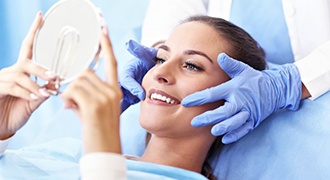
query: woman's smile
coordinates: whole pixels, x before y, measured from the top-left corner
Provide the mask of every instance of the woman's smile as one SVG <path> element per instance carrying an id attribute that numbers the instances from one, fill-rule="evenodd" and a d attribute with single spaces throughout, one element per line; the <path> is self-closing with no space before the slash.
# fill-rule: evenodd
<path id="1" fill-rule="evenodd" d="M 176 105 L 180 104 L 180 100 L 168 94 L 163 91 L 154 89 L 150 89 L 149 92 L 149 99 L 148 103 L 162 105 Z"/>

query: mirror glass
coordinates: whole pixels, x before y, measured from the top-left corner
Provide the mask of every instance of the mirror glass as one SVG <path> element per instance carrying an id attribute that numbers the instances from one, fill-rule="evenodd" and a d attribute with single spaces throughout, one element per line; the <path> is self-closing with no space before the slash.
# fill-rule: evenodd
<path id="1" fill-rule="evenodd" d="M 63 84 L 69 82 L 77 76 L 83 70 L 94 65 L 98 59 L 101 29 L 102 25 L 102 20 L 100 12 L 89 0 L 61 0 L 52 6 L 46 13 L 44 17 L 43 22 L 36 35 L 33 48 L 33 56 L 34 61 L 57 74 L 61 77 L 60 84 Z"/>

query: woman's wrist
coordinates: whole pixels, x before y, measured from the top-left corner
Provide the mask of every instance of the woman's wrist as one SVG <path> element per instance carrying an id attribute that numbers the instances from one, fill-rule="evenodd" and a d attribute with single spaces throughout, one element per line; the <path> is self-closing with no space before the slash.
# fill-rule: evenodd
<path id="1" fill-rule="evenodd" d="M 121 154 L 120 134 L 119 131 L 119 123 L 120 122 L 111 124 L 112 123 L 99 123 L 96 121 L 92 121 L 91 123 L 83 125 L 83 131 L 84 152 L 86 153 L 99 152 L 109 152 Z"/>

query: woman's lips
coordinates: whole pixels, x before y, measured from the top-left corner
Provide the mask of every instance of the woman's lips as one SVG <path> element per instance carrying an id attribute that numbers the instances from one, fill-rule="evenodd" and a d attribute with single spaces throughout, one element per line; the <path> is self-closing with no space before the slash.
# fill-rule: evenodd
<path id="1" fill-rule="evenodd" d="M 180 104 L 180 101 L 176 98 L 175 98 L 172 96 L 168 94 L 163 91 L 154 89 L 150 89 L 149 92 L 149 99 L 154 100 L 160 101 L 167 104 L 174 105 Z"/>

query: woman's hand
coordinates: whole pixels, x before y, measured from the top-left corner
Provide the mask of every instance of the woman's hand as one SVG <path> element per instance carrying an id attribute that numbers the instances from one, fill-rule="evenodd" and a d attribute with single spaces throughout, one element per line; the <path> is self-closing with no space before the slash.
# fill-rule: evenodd
<path id="1" fill-rule="evenodd" d="M 31 80 L 30 75 L 33 75 L 41 78 L 45 80 L 50 80 L 55 78 L 55 75 L 49 71 L 31 61 L 34 37 L 42 21 L 42 15 L 39 11 L 27 35 L 22 43 L 19 57 L 16 64 L 10 67 L 2 69 L 0 72 L 0 141 L 10 137 L 27 122 L 33 111 L 51 95 L 44 90 L 35 82 Z"/>
<path id="2" fill-rule="evenodd" d="M 91 69 L 88 69 L 81 74 L 77 79 L 72 82 L 62 94 L 62 98 L 65 104 L 65 107 L 73 110 L 78 116 L 82 122 L 83 128 L 83 138 L 85 149 L 85 153 L 96 152 L 108 152 L 121 153 L 121 150 L 119 134 L 119 119 L 121 111 L 120 108 L 120 102 L 122 98 L 122 92 L 119 86 L 117 74 L 117 64 L 108 35 L 107 28 L 104 26 L 101 41 L 101 45 L 105 61 L 105 65 L 106 81 L 102 81 Z"/>

